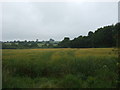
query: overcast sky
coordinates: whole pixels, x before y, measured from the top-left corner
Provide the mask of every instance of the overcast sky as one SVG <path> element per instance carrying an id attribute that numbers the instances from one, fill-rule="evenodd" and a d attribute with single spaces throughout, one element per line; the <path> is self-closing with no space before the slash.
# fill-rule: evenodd
<path id="1" fill-rule="evenodd" d="M 83 2 L 76 3 L 70 2 L 45 2 L 40 2 L 34 3 L 30 2 L 30 3 L 21 2 L 17 3 L 12 3 L 14 2 L 8 3 L 7 2 L 2 4 L 2 11 L 1 13 L 0 11 L 0 15 L 2 15 L 2 39 L 3 41 L 12 40 L 34 40 L 39 39 L 40 41 L 43 40 L 48 40 L 51 38 L 53 38 L 55 40 L 61 40 L 65 37 L 70 37 L 70 39 L 72 39 L 81 35 L 88 35 L 86 34 L 90 31 L 94 31 L 101 27 L 108 25 L 114 24 L 118 22 L 118 3 L 116 2 Z"/>

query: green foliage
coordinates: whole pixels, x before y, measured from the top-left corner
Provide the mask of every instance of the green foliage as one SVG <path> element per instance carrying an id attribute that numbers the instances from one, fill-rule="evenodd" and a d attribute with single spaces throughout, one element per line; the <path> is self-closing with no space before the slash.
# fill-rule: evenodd
<path id="1" fill-rule="evenodd" d="M 59 83 L 59 85 L 65 88 L 82 88 L 82 80 L 77 77 L 74 75 L 69 74 L 65 76 Z"/>
<path id="2" fill-rule="evenodd" d="M 65 37 L 63 41 L 60 42 L 58 46 L 59 46 L 63 48 L 69 48 L 70 46 L 70 41 L 69 37 Z"/>
<path id="3" fill-rule="evenodd" d="M 2 49 L 29 49 L 42 48 L 55 48 L 59 47 L 57 46 L 59 42 L 60 41 L 44 41 L 40 42 L 36 41 L 37 42 L 33 41 L 28 41 L 24 40 L 26 41 L 17 41 L 11 42 L 13 41 L 7 42 L 9 41 L 5 42 L 2 42 Z"/>
<path id="4" fill-rule="evenodd" d="M 98 28 L 94 33 L 91 31 L 88 32 L 88 36 L 80 36 L 76 38 L 72 39 L 74 40 L 69 40 L 69 41 L 64 39 L 64 40 L 60 42 L 59 46 L 63 48 L 69 47 L 72 48 L 93 48 L 91 47 L 99 48 L 114 47 L 116 47 L 117 42 L 120 43 L 117 41 L 120 36 L 120 34 L 118 34 L 120 25 L 118 22 L 116 25 L 114 25 L 106 26 L 102 28 Z M 117 46 L 119 45 L 120 47 L 119 43 Z"/>
<path id="5" fill-rule="evenodd" d="M 3 68 L 2 69 L 3 73 L 2 78 L 3 76 L 3 88 L 25 88 L 29 87 L 34 88 L 55 88 L 59 87 L 64 88 L 96 88 L 112 88 L 116 87 L 116 82 L 118 77 L 117 74 L 117 59 L 116 55 L 112 52 L 112 49 L 99 49 L 95 48 L 97 49 L 40 49 L 36 49 L 8 50 L 3 50 L 3 58 L 2 63 Z M 111 54 L 108 53 L 111 52 Z"/>

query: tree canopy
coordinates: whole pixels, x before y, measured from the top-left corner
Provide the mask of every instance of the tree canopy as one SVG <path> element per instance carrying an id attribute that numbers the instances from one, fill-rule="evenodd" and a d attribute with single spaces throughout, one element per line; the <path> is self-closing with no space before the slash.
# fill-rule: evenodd
<path id="1" fill-rule="evenodd" d="M 120 32 L 120 23 L 115 24 L 117 25 L 111 25 L 100 28 L 98 28 L 95 32 L 89 31 L 87 36 L 80 36 L 76 38 L 75 38 L 72 40 L 68 40 L 64 38 L 64 40 L 60 42 L 59 47 L 63 47 L 63 48 L 67 47 L 74 48 L 93 48 L 91 47 L 96 48 L 111 47 L 116 47 L 117 42 L 120 37 L 120 33 L 117 32 Z M 119 42 L 118 44 L 120 45 Z"/>

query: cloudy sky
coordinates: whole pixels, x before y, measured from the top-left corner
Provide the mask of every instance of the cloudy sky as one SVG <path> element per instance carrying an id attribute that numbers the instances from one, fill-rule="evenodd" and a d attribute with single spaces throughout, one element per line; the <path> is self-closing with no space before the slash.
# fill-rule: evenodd
<path id="1" fill-rule="evenodd" d="M 2 16 L 2 22 L 1 21 L 0 24 L 2 23 L 2 38 L 3 41 L 12 40 L 32 40 L 39 39 L 40 41 L 43 40 L 48 40 L 51 38 L 53 38 L 55 40 L 61 40 L 65 37 L 70 37 L 70 39 L 72 39 L 81 35 L 88 35 L 86 34 L 90 31 L 94 31 L 98 28 L 108 25 L 114 24 L 118 22 L 118 3 L 116 2 L 73 2 L 38 2 L 34 3 L 30 2 L 29 3 L 25 2 L 21 2 L 17 3 L 11 2 L 7 3 L 6 1 L 6 3 L 2 3 L 2 6 L 0 5 L 2 8 L 0 13 Z M 1 29 L 1 25 L 0 27 Z"/>

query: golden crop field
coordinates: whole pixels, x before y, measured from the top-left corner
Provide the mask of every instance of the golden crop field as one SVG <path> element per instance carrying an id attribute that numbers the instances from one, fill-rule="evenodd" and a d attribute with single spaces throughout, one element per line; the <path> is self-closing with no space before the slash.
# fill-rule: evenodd
<path id="1" fill-rule="evenodd" d="M 3 88 L 61 88 L 69 88 L 67 87 L 74 88 L 91 88 L 98 87 L 100 88 L 105 87 L 109 88 L 110 87 L 116 87 L 117 77 L 117 55 L 114 50 L 114 48 L 81 48 L 77 49 L 65 48 L 55 48 L 53 49 L 3 49 L 2 51 L 3 81 Z"/>

